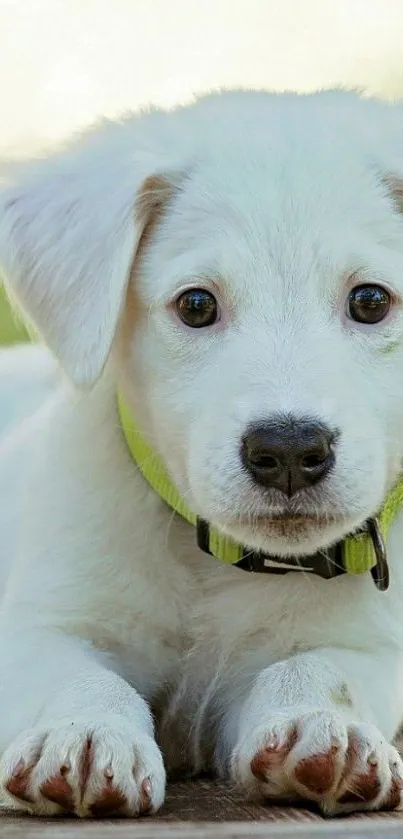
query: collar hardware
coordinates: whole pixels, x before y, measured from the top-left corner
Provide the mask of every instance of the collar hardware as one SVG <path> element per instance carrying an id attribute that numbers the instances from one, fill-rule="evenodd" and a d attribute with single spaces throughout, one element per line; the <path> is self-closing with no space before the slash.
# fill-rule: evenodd
<path id="1" fill-rule="evenodd" d="M 244 548 L 239 560 L 233 564 L 237 567 L 253 573 L 263 573 L 286 574 L 291 571 L 302 572 L 310 572 L 329 580 L 346 572 L 342 560 L 342 542 L 324 551 L 319 551 L 313 555 L 283 557 L 269 555 L 262 552 L 255 552 Z M 213 552 L 210 548 L 210 525 L 203 519 L 197 518 L 197 545 L 204 552 L 214 556 Z"/>
<path id="2" fill-rule="evenodd" d="M 372 518 L 367 521 L 367 527 L 369 535 L 371 539 L 376 559 L 376 564 L 371 569 L 371 574 L 377 588 L 381 591 L 386 591 L 389 586 L 389 571 L 387 559 L 387 555 L 385 543 L 382 535 L 378 519 Z"/>
<path id="3" fill-rule="evenodd" d="M 319 551 L 313 555 L 284 557 L 277 557 L 244 549 L 241 558 L 233 564 L 237 567 L 252 573 L 269 573 L 283 575 L 291 571 L 300 572 L 309 572 L 326 579 L 332 579 L 348 572 L 343 560 L 343 541 L 323 551 Z M 389 586 L 389 572 L 386 549 L 377 518 L 367 520 L 365 527 L 360 532 L 358 538 L 363 538 L 367 535 L 371 539 L 377 563 L 369 570 L 376 586 L 381 591 L 385 591 Z M 205 553 L 214 556 L 213 552 L 210 548 L 210 526 L 207 521 L 198 517 L 196 525 L 198 547 Z"/>

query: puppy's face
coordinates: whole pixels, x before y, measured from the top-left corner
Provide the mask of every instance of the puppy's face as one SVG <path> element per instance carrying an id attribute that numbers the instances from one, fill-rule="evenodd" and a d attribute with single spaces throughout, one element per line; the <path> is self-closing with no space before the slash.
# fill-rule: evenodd
<path id="1" fill-rule="evenodd" d="M 334 93 L 303 97 L 237 93 L 213 96 L 175 114 L 151 114 L 117 126 L 106 126 L 52 161 L 46 161 L 0 195 L 0 248 L 5 258 L 9 287 L 76 383 L 92 385 L 103 370 L 120 319 L 121 328 L 111 359 L 140 427 L 164 461 L 174 481 L 192 510 L 244 545 L 279 555 L 310 553 L 355 529 L 378 510 L 400 471 L 403 452 L 403 219 L 399 209 L 403 171 L 403 108 L 362 101 L 353 94 Z"/>
<path id="2" fill-rule="evenodd" d="M 378 510 L 400 469 L 403 450 L 403 308 L 403 218 L 399 216 L 392 189 L 357 137 L 337 137 L 337 118 L 329 124 L 304 124 L 304 104 L 296 114 L 286 107 L 262 128 L 262 120 L 235 127 L 230 136 L 203 150 L 172 196 L 140 254 L 132 281 L 138 309 L 125 378 L 139 420 L 191 508 L 241 543 L 276 554 L 309 553 L 355 529 Z"/>

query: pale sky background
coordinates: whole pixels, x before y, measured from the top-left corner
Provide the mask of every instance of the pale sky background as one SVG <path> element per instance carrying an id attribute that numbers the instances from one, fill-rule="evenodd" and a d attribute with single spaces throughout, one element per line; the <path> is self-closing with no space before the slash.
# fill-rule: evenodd
<path id="1" fill-rule="evenodd" d="M 276 89 L 309 90 L 337 85 L 361 87 L 368 92 L 390 97 L 403 96 L 403 0 L 0 0 L 0 154 L 26 154 L 59 140 L 103 114 L 111 116 L 149 102 L 170 106 L 187 99 L 195 92 L 221 86 L 255 86 Z"/>

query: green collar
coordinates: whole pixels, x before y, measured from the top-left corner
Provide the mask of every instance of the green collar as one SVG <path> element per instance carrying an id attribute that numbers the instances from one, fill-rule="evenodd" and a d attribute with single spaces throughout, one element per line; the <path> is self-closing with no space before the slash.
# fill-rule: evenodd
<path id="1" fill-rule="evenodd" d="M 249 551 L 200 519 L 185 503 L 175 487 L 160 459 L 144 439 L 136 427 L 129 408 L 119 393 L 117 400 L 119 419 L 131 456 L 152 488 L 176 513 L 196 527 L 199 547 L 225 563 L 235 565 L 245 570 L 278 573 L 287 573 L 291 571 L 310 571 L 326 578 L 330 578 L 346 573 L 357 575 L 370 571 L 378 588 L 384 591 L 388 586 L 388 569 L 384 541 L 398 511 L 403 505 L 403 479 L 399 482 L 389 495 L 378 517 L 368 520 L 360 532 L 349 536 L 333 547 L 312 556 L 284 558 L 267 556 Z"/>

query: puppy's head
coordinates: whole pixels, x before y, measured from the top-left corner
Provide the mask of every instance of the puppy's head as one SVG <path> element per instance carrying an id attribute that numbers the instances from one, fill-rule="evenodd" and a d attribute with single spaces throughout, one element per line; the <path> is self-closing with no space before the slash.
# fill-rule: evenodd
<path id="1" fill-rule="evenodd" d="M 400 472 L 403 453 L 403 215 L 403 109 L 360 99 L 353 94 L 329 93 L 303 97 L 245 93 L 213 95 L 173 114 L 153 114 L 93 132 L 73 149 L 26 172 L 20 184 L 6 188 L 1 199 L 1 250 L 11 291 L 77 384 L 93 385 L 109 359 L 142 430 L 161 458 L 190 507 L 225 533 L 251 547 L 282 555 L 309 553 L 344 536 L 377 511 Z"/>

